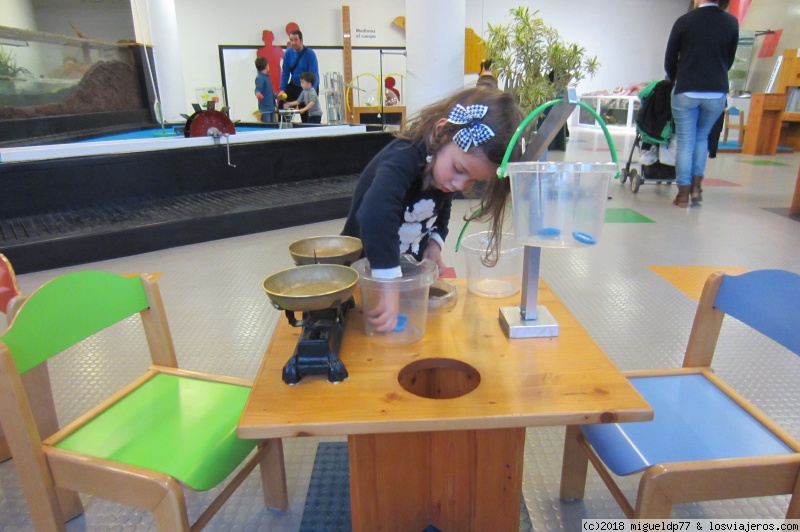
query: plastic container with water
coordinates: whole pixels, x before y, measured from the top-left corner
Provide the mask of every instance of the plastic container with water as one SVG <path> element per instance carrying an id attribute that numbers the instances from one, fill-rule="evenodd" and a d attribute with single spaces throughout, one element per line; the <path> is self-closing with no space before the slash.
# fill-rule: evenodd
<path id="1" fill-rule="evenodd" d="M 619 170 L 618 163 L 523 162 L 508 164 L 506 169 L 510 177 L 513 206 L 514 232 L 516 241 L 525 245 L 543 247 L 582 247 L 594 245 L 599 240 L 604 221 L 609 181 Z"/>
<path id="2" fill-rule="evenodd" d="M 467 236 L 460 244 L 460 249 L 465 253 L 468 287 L 469 292 L 482 297 L 497 298 L 510 296 L 520 291 L 522 278 L 523 255 L 524 247 L 516 242 L 513 235 L 509 233 L 503 233 L 500 244 L 499 256 L 496 265 L 489 267 L 482 263 L 490 242 L 490 232 L 484 231 Z"/>
<path id="3" fill-rule="evenodd" d="M 409 344 L 419 340 L 425 335 L 428 309 L 429 291 L 431 284 L 438 278 L 438 267 L 430 258 L 419 262 L 409 255 L 402 255 L 400 263 L 402 277 L 387 279 L 373 276 L 368 259 L 363 257 L 350 266 L 359 273 L 359 285 L 361 296 L 362 308 L 365 314 L 377 305 L 385 298 L 399 298 L 399 317 L 397 327 L 392 331 L 384 333 L 374 331 L 368 320 L 364 319 L 366 335 L 378 343 L 394 345 Z"/>

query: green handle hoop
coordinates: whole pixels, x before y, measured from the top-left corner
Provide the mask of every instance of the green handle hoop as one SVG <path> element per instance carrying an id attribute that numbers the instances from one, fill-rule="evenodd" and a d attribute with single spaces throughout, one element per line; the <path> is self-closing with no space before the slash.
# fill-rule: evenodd
<path id="1" fill-rule="evenodd" d="M 529 123 L 546 109 L 553 106 L 564 102 L 564 98 L 560 98 L 545 103 L 534 109 L 521 123 L 516 130 L 505 153 L 502 161 L 497 171 L 498 178 L 506 178 L 506 167 L 516 144 Z M 601 127 L 610 150 L 612 162 L 619 163 L 614 143 L 609 131 L 603 119 L 594 109 L 584 102 L 578 101 L 577 105 L 588 111 L 595 119 Z M 457 240 L 454 251 L 458 252 L 462 238 L 470 222 L 467 221 L 461 231 Z M 472 217 L 479 213 L 479 210 L 475 210 L 470 217 Z M 618 179 L 620 174 L 619 171 L 613 178 Z"/>

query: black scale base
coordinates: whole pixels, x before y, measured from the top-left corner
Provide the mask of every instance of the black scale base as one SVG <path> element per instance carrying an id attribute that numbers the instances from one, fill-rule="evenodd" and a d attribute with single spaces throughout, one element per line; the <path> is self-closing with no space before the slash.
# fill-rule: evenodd
<path id="1" fill-rule="evenodd" d="M 286 310 L 285 312 L 290 324 L 303 329 L 293 355 L 285 365 L 283 369 L 283 380 L 286 384 L 295 385 L 305 376 L 312 375 L 325 375 L 330 383 L 340 382 L 348 377 L 347 369 L 339 357 L 339 353 L 344 331 L 346 313 L 355 306 L 352 296 L 345 302 L 338 306 L 328 309 L 303 312 L 302 320 L 297 321 L 293 311 Z"/>

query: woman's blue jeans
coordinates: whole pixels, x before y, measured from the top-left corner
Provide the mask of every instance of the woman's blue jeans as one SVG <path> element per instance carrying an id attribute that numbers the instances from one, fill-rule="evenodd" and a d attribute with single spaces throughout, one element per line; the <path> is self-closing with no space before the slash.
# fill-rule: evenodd
<path id="1" fill-rule="evenodd" d="M 676 127 L 677 141 L 676 166 L 676 185 L 681 186 L 691 185 L 692 176 L 703 177 L 708 153 L 708 137 L 711 129 L 725 108 L 726 99 L 724 95 L 717 98 L 693 98 L 681 93 L 677 94 L 673 93 L 671 100 L 673 119 Z"/>

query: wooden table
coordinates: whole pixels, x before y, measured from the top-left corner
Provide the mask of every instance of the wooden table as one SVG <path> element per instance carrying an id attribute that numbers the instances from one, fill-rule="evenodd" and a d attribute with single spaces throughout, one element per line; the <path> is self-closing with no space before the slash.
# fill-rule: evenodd
<path id="1" fill-rule="evenodd" d="M 294 387 L 283 384 L 280 370 L 293 352 L 301 331 L 282 318 L 270 343 L 239 424 L 239 437 L 259 438 L 348 435 L 353 530 L 423 530 L 429 523 L 443 530 L 518 530 L 525 434 L 525 427 L 651 420 L 652 410 L 553 293 L 540 281 L 539 303 L 546 306 L 560 324 L 560 336 L 553 338 L 507 339 L 498 324 L 499 307 L 519 305 L 519 295 L 501 299 L 480 298 L 467 292 L 465 279 L 454 280 L 458 290 L 458 303 L 450 313 L 429 315 L 425 338 L 408 346 L 382 346 L 364 336 L 362 316 L 356 309 L 349 313 L 340 356 L 350 373 L 347 381 L 332 385 L 322 378 L 307 377 Z M 476 389 L 459 397 L 438 399 L 420 396 L 458 395 L 477 384 Z M 418 371 L 404 370 L 411 362 L 422 366 Z M 459 370 L 463 362 L 475 372 Z"/>

